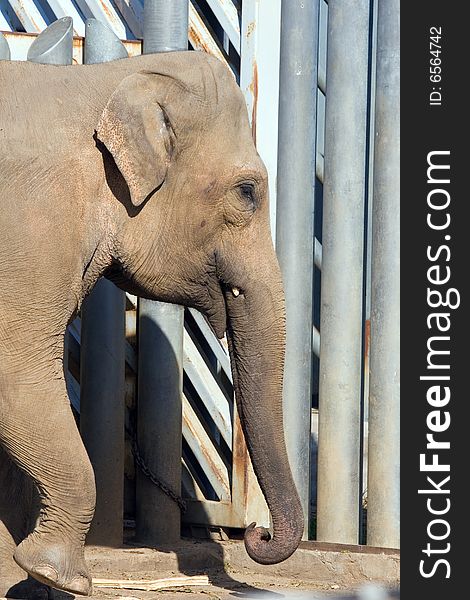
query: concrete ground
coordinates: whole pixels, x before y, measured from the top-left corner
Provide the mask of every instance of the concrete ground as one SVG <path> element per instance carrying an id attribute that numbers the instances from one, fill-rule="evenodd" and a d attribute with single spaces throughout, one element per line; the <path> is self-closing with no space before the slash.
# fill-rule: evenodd
<path id="1" fill-rule="evenodd" d="M 202 587 L 188 585 L 178 589 L 151 591 L 144 591 L 132 589 L 107 589 L 95 585 L 93 598 L 104 600 L 119 598 L 123 600 L 149 600 L 155 598 L 159 600 L 231 600 L 235 598 L 252 598 L 261 600 L 306 599 L 314 600 L 325 597 L 347 598 L 358 592 L 361 600 L 386 600 L 397 596 L 391 592 L 399 586 L 399 555 L 396 551 L 368 548 L 304 542 L 292 557 L 279 565 L 265 566 L 256 564 L 247 556 L 242 542 L 234 541 L 221 542 L 188 540 L 180 543 L 177 547 L 152 549 L 133 546 L 117 549 L 98 547 L 87 548 L 87 559 L 94 579 L 132 580 L 142 582 L 163 578 L 200 575 L 208 575 L 209 584 Z"/>
<path id="2" fill-rule="evenodd" d="M 93 600 L 212 600 L 252 599 L 257 600 L 319 600 L 326 597 L 330 599 L 387 600 L 398 598 L 399 574 L 399 555 L 397 551 L 357 546 L 348 546 L 309 542 L 302 542 L 298 550 L 286 561 L 277 565 L 265 566 L 255 563 L 249 558 L 241 541 L 192 540 L 184 540 L 170 547 L 144 548 L 130 544 L 120 548 L 86 547 L 86 556 L 94 581 Z M 203 576 L 207 579 L 204 585 L 192 585 L 192 581 L 178 588 L 149 591 L 134 588 L 147 582 L 168 578 Z M 54 590 L 54 600 L 73 600 L 74 596 Z M 112 580 L 113 588 L 101 587 L 98 580 Z"/>

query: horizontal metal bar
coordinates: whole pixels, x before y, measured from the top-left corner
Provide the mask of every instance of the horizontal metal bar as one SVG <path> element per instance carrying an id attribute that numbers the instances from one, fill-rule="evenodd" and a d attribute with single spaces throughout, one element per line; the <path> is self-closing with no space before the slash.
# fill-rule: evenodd
<path id="1" fill-rule="evenodd" d="M 187 509 L 182 516 L 183 522 L 195 524 L 221 526 L 238 528 L 245 527 L 248 525 L 242 515 L 236 510 L 232 503 L 228 502 L 221 502 L 206 500 L 202 501 L 190 499 L 187 500 Z"/>
<path id="2" fill-rule="evenodd" d="M 227 445 L 232 449 L 232 427 L 229 403 L 220 388 L 187 331 L 184 329 L 184 347 L 183 362 L 184 370 L 210 414 Z"/>
<path id="3" fill-rule="evenodd" d="M 219 340 L 212 331 L 201 313 L 194 309 L 189 309 L 192 316 L 204 336 L 221 367 L 228 379 L 232 384 L 232 376 L 229 356 Z"/>
<path id="4" fill-rule="evenodd" d="M 238 12 L 232 0 L 207 0 L 209 5 L 220 24 L 228 36 L 237 53 L 240 54 L 240 28 Z"/>
<path id="5" fill-rule="evenodd" d="M 193 5 L 190 2 L 189 7 L 189 33 L 188 31 L 189 40 L 193 48 L 197 50 L 202 50 L 217 57 L 228 66 L 228 62 L 224 54 L 210 33 L 201 17 Z"/>
<path id="6" fill-rule="evenodd" d="M 113 32 L 121 39 L 126 38 L 126 28 L 120 17 L 111 3 L 107 0 L 76 0 L 77 3 L 82 12 L 91 12 L 91 16 L 101 21 L 110 27 Z"/>
<path id="7" fill-rule="evenodd" d="M 186 494 L 190 498 L 194 500 L 204 501 L 205 499 L 204 495 L 199 485 L 190 470 L 184 459 L 182 459 L 182 487 Z"/>
<path id="8" fill-rule="evenodd" d="M 143 21 L 143 4 L 137 0 L 113 0 L 122 15 L 127 25 L 135 37 L 142 40 L 143 34 L 143 29 L 142 25 Z"/>
<path id="9" fill-rule="evenodd" d="M 218 497 L 226 500 L 230 499 L 230 492 L 229 475 L 228 470 L 194 411 L 187 398 L 183 394 L 183 436 L 197 459 L 204 472 L 208 478 Z"/>
<path id="10" fill-rule="evenodd" d="M 47 0 L 47 3 L 50 7 L 58 19 L 64 17 L 70 16 L 73 20 L 73 29 L 76 35 L 81 36 L 85 36 L 85 25 L 82 17 L 75 6 L 72 0 Z"/>
<path id="11" fill-rule="evenodd" d="M 25 31 L 38 33 L 47 28 L 48 23 L 44 19 L 33 0 L 9 0 L 9 3 L 25 30 Z"/>

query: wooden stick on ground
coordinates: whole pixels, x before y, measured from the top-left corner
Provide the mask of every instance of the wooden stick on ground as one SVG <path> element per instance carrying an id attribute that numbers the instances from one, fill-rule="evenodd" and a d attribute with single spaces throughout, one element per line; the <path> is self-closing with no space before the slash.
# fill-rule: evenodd
<path id="1" fill-rule="evenodd" d="M 147 591 L 154 591 L 171 588 L 199 586 L 209 586 L 209 580 L 207 575 L 202 575 L 198 576 L 187 576 L 167 578 L 152 580 L 137 580 L 115 579 L 109 579 L 93 578 L 93 586 L 99 588 L 127 589 Z"/>

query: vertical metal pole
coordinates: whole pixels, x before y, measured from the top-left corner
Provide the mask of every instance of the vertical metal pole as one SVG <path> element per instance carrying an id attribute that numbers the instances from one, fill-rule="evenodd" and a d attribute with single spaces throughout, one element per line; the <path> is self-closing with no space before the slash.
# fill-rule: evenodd
<path id="1" fill-rule="evenodd" d="M 138 438 L 141 453 L 150 469 L 172 490 L 180 496 L 181 490 L 182 399 L 182 367 L 184 314 L 182 307 L 139 299 L 139 312 L 138 346 L 139 354 L 138 381 Z M 169 543 L 178 540 L 180 536 L 180 510 L 177 504 L 167 496 L 139 471 L 137 471 L 136 496 L 136 531 L 139 541 L 150 544 Z"/>
<path id="2" fill-rule="evenodd" d="M 329 0 L 324 198 L 320 371 L 317 525 L 317 540 L 354 544 L 358 542 L 360 493 L 361 383 L 363 319 L 363 271 L 367 120 L 369 22 L 370 0 Z"/>
<path id="3" fill-rule="evenodd" d="M 44 64 L 67 65 L 71 65 L 73 61 L 73 23 L 71 17 L 63 17 L 50 25 L 44 30 L 40 34 L 33 42 L 30 47 L 27 54 L 27 61 Z"/>
<path id="4" fill-rule="evenodd" d="M 369 133 L 368 137 L 369 147 L 368 157 L 367 194 L 366 236 L 365 261 L 364 336 L 363 393 L 362 397 L 363 403 L 363 423 L 361 473 L 362 494 L 361 501 L 362 508 L 367 497 L 368 465 L 368 437 L 369 415 L 370 343 L 371 292 L 372 222 L 373 192 L 375 125 L 375 98 L 376 64 L 377 18 L 377 0 L 371 0 L 372 20 L 370 26 L 371 37 L 369 57 L 370 65 L 369 126 Z M 365 526 L 366 512 L 361 509 L 360 516 L 360 534 L 359 543 L 366 544 L 366 530 Z"/>
<path id="5" fill-rule="evenodd" d="M 282 2 L 281 23 L 278 167 L 277 188 L 276 246 L 283 277 L 286 298 L 287 328 L 286 361 L 284 379 L 284 420 L 288 452 L 293 474 L 300 496 L 305 518 L 304 537 L 308 536 L 309 511 L 310 433 L 312 356 L 314 245 L 314 206 L 315 184 L 316 130 L 317 71 L 319 0 L 304 1 Z"/>
<path id="6" fill-rule="evenodd" d="M 10 60 L 11 55 L 10 53 L 10 49 L 7 41 L 3 35 L 4 34 L 0 33 L 0 60 Z"/>
<path id="7" fill-rule="evenodd" d="M 109 281 L 101 279 L 84 303 L 81 312 L 81 351 L 80 390 L 81 402 L 80 427 L 82 438 L 94 469 L 97 495 L 95 514 L 87 540 L 94 544 L 114 546 L 122 544 L 123 526 L 124 463 L 125 369 L 125 294 Z M 127 56 L 127 52 L 118 38 L 106 25 L 94 19 L 88 19 L 85 25 L 84 62 L 90 64 L 109 61 Z"/>
<path id="8" fill-rule="evenodd" d="M 245 97 L 254 141 L 268 173 L 270 204 L 270 220 L 273 240 L 276 234 L 276 196 L 279 104 L 279 66 L 280 42 L 281 0 L 244 0 L 242 6 L 240 86 Z"/>
<path id="9" fill-rule="evenodd" d="M 188 33 L 189 11 L 188 0 L 173 0 L 169 3 L 168 0 L 144 0 L 143 33 L 144 37 L 143 44 L 143 48 L 144 54 L 183 50 L 188 50 Z"/>
<path id="10" fill-rule="evenodd" d="M 138 439 L 141 452 L 150 469 L 178 495 L 181 491 L 183 342 L 184 312 L 182 307 L 140 299 L 139 304 L 138 338 L 139 342 L 138 389 Z M 136 533 L 139 540 L 150 544 L 167 543 L 180 539 L 180 511 L 178 505 L 138 471 L 136 482 Z M 188 0 L 169 2 L 165 0 L 144 0 L 144 53 L 183 50 L 187 50 L 189 9 Z"/>
<path id="11" fill-rule="evenodd" d="M 125 298 L 123 293 L 107 280 L 100 280 L 82 306 L 81 343 L 80 400 L 80 431 L 95 473 L 97 496 L 95 514 L 87 539 L 89 543 L 111 546 L 122 544 L 123 524 L 124 441 L 125 327 Z"/>
<path id="12" fill-rule="evenodd" d="M 128 57 L 128 53 L 122 42 L 110 28 L 100 21 L 94 18 L 86 19 L 85 27 L 84 60 L 84 64 L 94 64 L 116 60 Z"/>
<path id="13" fill-rule="evenodd" d="M 400 314 L 399 241 L 400 207 L 399 199 L 400 125 L 399 101 L 400 93 L 399 64 L 400 8 L 398 0 L 378 0 L 377 71 L 376 87 L 375 150 L 372 238 L 371 354 L 369 413 L 369 445 L 367 542 L 375 546 L 399 548 L 399 511 L 400 431 L 399 427 L 400 407 L 399 397 L 400 387 L 400 343 L 399 328 Z"/>

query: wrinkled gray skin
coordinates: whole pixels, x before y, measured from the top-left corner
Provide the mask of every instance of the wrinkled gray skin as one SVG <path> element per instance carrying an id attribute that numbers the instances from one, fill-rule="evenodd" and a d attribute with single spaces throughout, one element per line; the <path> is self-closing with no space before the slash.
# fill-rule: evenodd
<path id="1" fill-rule="evenodd" d="M 104 275 L 124 289 L 144 297 L 196 307 L 206 316 L 219 336 L 227 330 L 237 401 L 253 466 L 274 518 L 272 538 L 263 528 L 248 527 L 245 537 L 246 550 L 254 560 L 267 564 L 283 561 L 295 550 L 302 536 L 303 516 L 287 459 L 283 430 L 281 396 L 285 341 L 285 315 L 282 282 L 270 235 L 266 171 L 253 145 L 243 97 L 226 66 L 202 53 L 186 52 L 133 58 L 102 65 L 63 67 L 3 62 L 0 69 L 0 443 L 8 455 L 35 483 L 41 502 L 39 519 L 31 534 L 19 506 L 14 520 L 7 514 L 18 495 L 29 499 L 35 491 L 2 453 L 0 473 L 0 536 L 1 578 L 11 578 L 15 563 L 38 581 L 72 593 L 89 594 L 92 586 L 82 550 L 95 506 L 94 475 L 72 416 L 63 378 L 63 341 L 65 328 L 99 277 Z M 34 592 L 44 596 L 45 587 Z"/>

